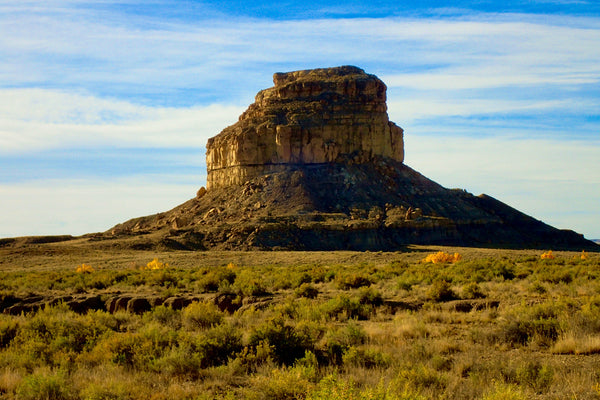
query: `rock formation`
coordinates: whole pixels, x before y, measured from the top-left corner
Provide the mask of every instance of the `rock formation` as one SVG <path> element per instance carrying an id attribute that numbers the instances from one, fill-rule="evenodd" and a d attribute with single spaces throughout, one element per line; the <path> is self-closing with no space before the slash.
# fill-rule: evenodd
<path id="1" fill-rule="evenodd" d="M 397 250 L 408 244 L 434 244 L 524 248 L 583 249 L 597 250 L 598 246 L 572 231 L 557 230 L 486 195 L 474 196 L 464 190 L 446 189 L 403 164 L 404 156 L 403 130 L 388 120 L 386 104 L 386 86 L 382 81 L 358 68 L 348 66 L 274 74 L 274 87 L 259 92 L 253 104 L 240 116 L 239 121 L 207 141 L 207 188 L 198 190 L 196 197 L 168 212 L 131 220 L 116 226 L 99 239 L 116 239 L 134 248 L 146 249 L 156 247 L 198 249 Z"/>
<path id="2" fill-rule="evenodd" d="M 343 67 L 281 73 L 276 73 L 273 79 L 275 86 L 259 92 L 253 104 L 240 116 L 239 121 L 208 141 L 206 158 L 208 175 L 207 190 L 242 183 L 258 176 L 288 169 L 290 164 L 306 165 L 341 162 L 344 157 L 351 157 L 356 163 L 370 163 L 374 156 L 386 157 L 400 162 L 404 160 L 403 130 L 388 120 L 386 101 L 386 85 L 375 76 L 367 74 L 358 67 Z"/>

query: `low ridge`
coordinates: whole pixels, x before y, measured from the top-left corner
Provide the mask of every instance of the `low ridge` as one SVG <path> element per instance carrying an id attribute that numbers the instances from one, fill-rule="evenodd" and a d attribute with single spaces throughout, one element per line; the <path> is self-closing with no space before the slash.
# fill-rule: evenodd
<path id="1" fill-rule="evenodd" d="M 356 67 L 345 66 L 274 74 L 274 87 L 261 91 L 235 124 L 226 128 L 207 142 L 207 188 L 201 188 L 195 198 L 167 212 L 131 220 L 116 226 L 104 234 L 103 238 L 129 238 L 132 247 L 145 248 L 159 246 L 188 249 L 397 250 L 408 244 L 428 244 L 520 248 L 587 249 L 598 250 L 598 246 L 572 231 L 559 230 L 530 217 L 487 195 L 474 196 L 462 190 L 444 188 L 404 164 L 403 130 L 388 119 L 386 101 L 386 85 L 379 79 Z"/>

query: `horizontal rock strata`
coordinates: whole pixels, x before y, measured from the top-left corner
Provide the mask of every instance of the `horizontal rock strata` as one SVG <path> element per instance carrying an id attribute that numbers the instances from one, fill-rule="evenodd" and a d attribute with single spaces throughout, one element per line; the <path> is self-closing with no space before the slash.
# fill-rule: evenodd
<path id="1" fill-rule="evenodd" d="M 206 188 L 210 189 L 243 183 L 262 174 L 282 171 L 289 165 L 317 164 L 339 162 L 343 157 L 357 163 L 371 162 L 375 156 L 387 157 L 400 162 L 404 160 L 403 130 L 388 119 L 386 101 L 386 86 L 380 79 L 353 66 L 285 73 L 276 73 L 273 79 L 275 86 L 258 93 L 253 104 L 240 116 L 239 121 L 208 141 L 206 159 L 208 175 Z"/>

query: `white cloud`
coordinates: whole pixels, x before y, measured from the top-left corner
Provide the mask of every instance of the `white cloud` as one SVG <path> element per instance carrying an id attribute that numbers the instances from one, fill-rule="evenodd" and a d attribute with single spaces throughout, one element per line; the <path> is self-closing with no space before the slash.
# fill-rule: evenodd
<path id="1" fill-rule="evenodd" d="M 219 133 L 225 127 L 235 122 L 238 115 L 244 110 L 240 107 L 216 104 L 186 108 L 172 108 L 140 106 L 122 100 L 102 99 L 89 95 L 83 95 L 39 89 L 0 89 L 0 153 L 19 153 L 59 148 L 102 146 L 125 147 L 204 147 L 207 139 Z"/>
<path id="2" fill-rule="evenodd" d="M 514 112 L 522 113 L 526 112 L 539 111 L 565 110 L 578 106 L 569 100 L 534 101 L 499 99 L 467 99 L 445 98 L 439 95 L 436 99 L 424 97 L 415 99 L 404 99 L 400 100 L 393 98 L 388 101 L 390 119 L 396 121 L 402 121 L 401 124 L 409 124 L 413 121 L 430 118 L 454 116 L 469 117 L 469 116 L 503 114 Z M 585 104 L 584 107 L 591 108 L 593 104 Z"/>
<path id="3" fill-rule="evenodd" d="M 521 15 L 474 14 L 458 19 L 423 18 L 331 19 L 288 21 L 253 20 L 248 19 L 202 20 L 195 22 L 163 21 L 148 17 L 114 14 L 107 18 L 74 8 L 64 15 L 29 13 L 24 6 L 21 13 L 7 14 L 0 25 L 0 50 L 7 55 L 0 67 L 0 76 L 7 82 L 37 83 L 49 80 L 71 84 L 137 84 L 151 87 L 212 87 L 223 80 L 239 86 L 239 72 L 266 65 L 317 66 L 345 63 L 380 65 L 385 71 L 403 71 L 402 75 L 389 72 L 386 81 L 393 85 L 417 85 L 421 88 L 485 88 L 508 84 L 580 84 L 598 81 L 600 22 L 596 19 L 542 19 Z"/>
<path id="4" fill-rule="evenodd" d="M 428 73 L 409 73 L 398 75 L 381 76 L 388 87 L 401 87 L 422 90 L 447 90 L 500 88 L 510 86 L 562 85 L 580 85 L 597 83 L 600 79 L 600 71 L 586 65 L 587 70 L 568 70 L 569 66 L 563 67 L 563 71 L 526 71 L 518 72 L 518 65 L 513 65 L 509 68 L 496 66 L 483 66 L 476 68 L 466 66 L 440 71 L 432 71 Z"/>
<path id="5" fill-rule="evenodd" d="M 600 203 L 600 175 L 597 167 L 600 156 L 600 143 L 598 139 L 590 141 L 565 141 L 537 139 L 483 138 L 452 136 L 426 136 L 416 137 L 405 134 L 406 164 L 446 187 L 464 189 L 475 194 L 485 193 L 553 226 L 585 233 L 588 238 L 600 238 L 600 216 L 597 208 Z"/>
<path id="6" fill-rule="evenodd" d="M 169 183 L 170 177 L 166 176 L 143 176 L 106 180 L 78 180 L 62 179 L 39 182 L 29 182 L 25 184 L 0 184 L 0 205 L 5 212 L 0 214 L 0 237 L 39 235 L 68 234 L 77 235 L 108 230 L 113 226 L 132 218 L 166 211 L 194 197 L 196 191 L 203 183 L 195 181 L 196 177 L 190 176 L 185 183 L 182 176 L 173 177 L 173 183 Z"/>

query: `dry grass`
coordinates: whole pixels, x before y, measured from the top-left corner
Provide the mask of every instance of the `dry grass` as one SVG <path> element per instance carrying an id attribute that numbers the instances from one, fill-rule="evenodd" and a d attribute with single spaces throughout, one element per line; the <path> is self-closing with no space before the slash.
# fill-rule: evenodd
<path id="1" fill-rule="evenodd" d="M 567 335 L 560 337 L 552 347 L 552 352 L 556 354 L 568 354 L 581 355 L 600 354 L 600 333 L 595 335 L 588 335 L 581 337 L 575 337 L 571 335 Z"/>
<path id="2" fill-rule="evenodd" d="M 0 397 L 15 400 L 40 398 L 75 399 L 333 399 L 522 399 L 600 399 L 600 254 L 553 252 L 554 259 L 540 259 L 541 252 L 411 246 L 404 253 L 312 252 L 162 252 L 104 251 L 80 245 L 71 246 L 55 243 L 20 249 L 0 249 L 0 300 L 7 303 L 23 296 L 97 295 L 107 298 L 117 295 L 156 296 L 179 295 L 201 299 L 181 309 L 155 307 L 143 313 L 95 311 L 78 315 L 63 304 L 18 315 L 0 315 Z M 241 308 L 233 313 L 219 310 L 212 302 L 219 293 L 238 297 Z M 462 260 L 452 263 L 423 264 L 425 256 L 439 252 L 462 254 Z M 170 267 L 155 270 L 139 269 L 154 260 Z M 86 273 L 76 273 L 77 265 L 93 265 Z"/>

